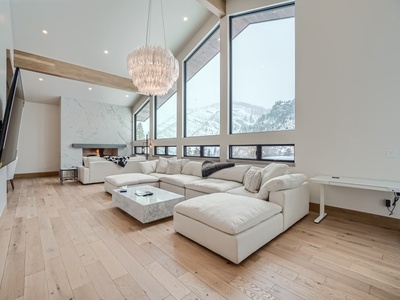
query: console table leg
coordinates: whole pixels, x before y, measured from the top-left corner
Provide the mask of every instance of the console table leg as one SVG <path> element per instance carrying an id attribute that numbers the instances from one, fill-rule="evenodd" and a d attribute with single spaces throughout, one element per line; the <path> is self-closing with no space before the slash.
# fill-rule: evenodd
<path id="1" fill-rule="evenodd" d="M 320 187 L 320 214 L 314 221 L 315 223 L 319 223 L 326 217 L 327 213 L 326 214 L 324 209 L 325 203 L 325 191 L 324 193 L 325 188 L 325 184 L 321 184 Z"/>

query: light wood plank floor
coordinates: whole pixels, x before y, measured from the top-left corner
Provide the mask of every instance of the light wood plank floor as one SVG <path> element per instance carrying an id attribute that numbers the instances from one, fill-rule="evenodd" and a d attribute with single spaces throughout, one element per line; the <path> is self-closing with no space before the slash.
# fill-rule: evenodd
<path id="1" fill-rule="evenodd" d="M 16 190 L 8 192 L 8 208 L 0 222 L 0 299 L 86 299 L 167 299 L 364 299 L 400 299 L 400 232 L 335 218 L 329 216 L 318 225 L 312 222 L 316 215 L 312 213 L 237 266 L 174 232 L 172 218 L 145 225 L 142 224 L 112 205 L 110 195 L 104 192 L 102 184 L 86 185 L 70 182 L 61 185 L 56 177 L 32 179 L 15 179 Z"/>

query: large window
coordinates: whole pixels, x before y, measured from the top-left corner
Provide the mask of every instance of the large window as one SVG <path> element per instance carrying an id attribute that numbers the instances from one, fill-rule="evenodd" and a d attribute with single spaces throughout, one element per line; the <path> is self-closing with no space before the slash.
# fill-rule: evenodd
<path id="1" fill-rule="evenodd" d="M 294 4 L 269 9 L 236 16 L 230 18 L 231 58 L 231 92 L 230 133 L 241 133 L 291 130 L 295 129 L 295 31 Z"/>
<path id="2" fill-rule="evenodd" d="M 177 88 L 176 83 L 167 94 L 163 96 L 159 96 L 155 97 L 155 108 L 156 106 L 155 115 L 155 139 L 176 138 L 177 136 Z"/>
<path id="3" fill-rule="evenodd" d="M 218 135 L 220 131 L 220 48 L 219 43 L 220 31 L 218 28 L 206 39 L 184 63 L 185 89 L 185 116 L 184 137 Z"/>
<path id="4" fill-rule="evenodd" d="M 148 138 L 150 127 L 150 101 L 148 100 L 140 109 L 134 116 L 135 128 L 135 140 L 146 140 L 146 135 Z"/>
<path id="5" fill-rule="evenodd" d="M 291 144 L 280 144 L 278 145 L 232 145 L 229 147 L 230 151 L 229 158 L 232 159 L 255 160 L 267 161 L 290 162 L 295 162 L 294 150 L 295 152 L 295 145 Z"/>

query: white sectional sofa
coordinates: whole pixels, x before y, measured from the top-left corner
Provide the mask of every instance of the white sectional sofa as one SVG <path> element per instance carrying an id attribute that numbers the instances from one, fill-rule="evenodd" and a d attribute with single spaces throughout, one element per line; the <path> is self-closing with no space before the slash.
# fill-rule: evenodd
<path id="1" fill-rule="evenodd" d="M 206 247 L 233 262 L 237 264 L 308 214 L 309 210 L 309 187 L 304 174 L 290 174 L 290 168 L 284 164 L 270 164 L 264 168 L 259 168 L 248 165 L 240 165 L 220 170 L 204 178 L 202 176 L 202 162 L 160 158 L 160 161 L 153 161 L 139 162 L 141 173 L 109 176 L 105 178 L 105 189 L 108 193 L 124 185 L 152 185 L 173 192 L 184 195 L 187 200 L 177 204 L 174 208 L 174 227 L 175 231 Z"/>
<path id="2" fill-rule="evenodd" d="M 104 182 L 104 178 L 110 175 L 141 172 L 140 165 L 137 163 L 147 160 L 143 157 L 133 157 L 129 158 L 128 163 L 123 167 L 116 164 L 101 157 L 94 156 L 92 157 L 83 157 L 83 166 L 78 166 L 78 180 L 83 184 L 99 183 Z"/>

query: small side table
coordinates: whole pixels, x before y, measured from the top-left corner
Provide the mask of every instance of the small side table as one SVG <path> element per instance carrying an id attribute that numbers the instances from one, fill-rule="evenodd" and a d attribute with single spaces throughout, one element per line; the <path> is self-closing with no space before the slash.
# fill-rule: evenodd
<path id="1" fill-rule="evenodd" d="M 77 181 L 78 179 L 78 170 L 76 167 L 72 167 L 70 168 L 61 168 L 59 173 L 60 177 L 60 183 L 62 184 L 65 182 L 63 181 L 70 180 Z"/>

